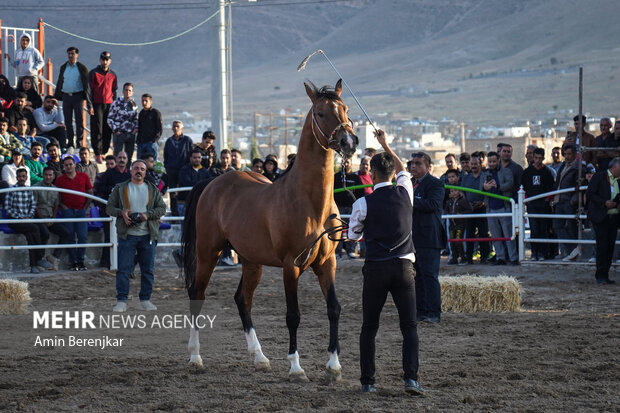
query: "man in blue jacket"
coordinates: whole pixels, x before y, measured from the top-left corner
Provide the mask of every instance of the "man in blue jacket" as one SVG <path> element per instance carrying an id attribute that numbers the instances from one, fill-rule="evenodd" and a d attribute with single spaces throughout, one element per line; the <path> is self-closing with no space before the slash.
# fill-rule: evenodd
<path id="1" fill-rule="evenodd" d="M 411 173 L 413 177 L 414 198 L 413 219 L 412 223 L 413 235 L 413 241 L 416 252 L 415 268 L 416 272 L 416 291 L 417 317 L 418 321 L 433 323 L 439 323 L 441 315 L 441 291 L 438 279 L 441 249 L 445 248 L 446 242 L 446 232 L 441 219 L 441 215 L 444 196 L 444 185 L 441 181 L 430 174 L 431 160 L 428 154 L 421 152 L 413 153 L 411 165 Z"/>

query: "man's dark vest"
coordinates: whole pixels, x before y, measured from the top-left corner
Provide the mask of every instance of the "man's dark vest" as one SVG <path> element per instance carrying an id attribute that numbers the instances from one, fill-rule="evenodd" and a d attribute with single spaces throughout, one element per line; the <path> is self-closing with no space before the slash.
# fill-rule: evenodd
<path id="1" fill-rule="evenodd" d="M 413 209 L 409 195 L 404 187 L 389 185 L 378 189 L 365 197 L 368 211 L 364 223 L 364 236 L 366 243 L 366 261 L 382 261 L 403 256 L 415 251 L 411 234 L 412 230 L 412 215 Z"/>

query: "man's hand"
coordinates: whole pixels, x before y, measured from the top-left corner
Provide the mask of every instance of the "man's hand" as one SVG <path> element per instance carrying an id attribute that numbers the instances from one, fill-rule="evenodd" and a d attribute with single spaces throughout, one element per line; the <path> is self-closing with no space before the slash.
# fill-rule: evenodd
<path id="1" fill-rule="evenodd" d="M 64 128 L 66 128 L 66 125 L 63 123 L 57 123 L 58 126 Z"/>
<path id="2" fill-rule="evenodd" d="M 387 144 L 386 136 L 384 131 L 380 129 L 377 130 L 373 132 L 377 140 L 381 146 L 385 149 L 385 148 Z"/>
<path id="3" fill-rule="evenodd" d="M 126 209 L 122 211 L 121 214 L 125 223 L 128 227 L 131 225 L 131 220 L 129 217 L 129 213 L 132 212 L 128 209 Z"/>
<path id="4" fill-rule="evenodd" d="M 94 116 L 94 109 L 92 108 L 89 109 L 89 114 L 92 116 Z"/>
<path id="5" fill-rule="evenodd" d="M 9 62 L 11 62 L 11 58 L 9 54 L 7 53 L 5 53 L 4 56 L 7 60 L 8 59 Z"/>
<path id="6" fill-rule="evenodd" d="M 483 184 L 483 188 L 486 190 L 484 191 L 489 191 L 490 189 L 498 187 L 497 186 L 495 180 L 490 180 L 492 181 L 484 182 Z"/>
<path id="7" fill-rule="evenodd" d="M 610 209 L 615 208 L 616 208 L 617 204 L 617 203 L 611 200 L 606 200 L 605 203 L 606 208 Z"/>
<path id="8" fill-rule="evenodd" d="M 146 214 L 147 213 L 141 213 L 141 221 L 143 221 L 143 222 L 148 220 L 148 218 Z"/>

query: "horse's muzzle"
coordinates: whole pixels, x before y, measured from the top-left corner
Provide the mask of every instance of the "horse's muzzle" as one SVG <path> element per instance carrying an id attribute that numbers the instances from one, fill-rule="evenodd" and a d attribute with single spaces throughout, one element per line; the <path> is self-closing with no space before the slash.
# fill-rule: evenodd
<path id="1" fill-rule="evenodd" d="M 349 157 L 354 154 L 359 143 L 359 140 L 357 136 L 348 132 L 346 132 L 340 136 L 339 142 L 340 148 L 345 157 Z"/>

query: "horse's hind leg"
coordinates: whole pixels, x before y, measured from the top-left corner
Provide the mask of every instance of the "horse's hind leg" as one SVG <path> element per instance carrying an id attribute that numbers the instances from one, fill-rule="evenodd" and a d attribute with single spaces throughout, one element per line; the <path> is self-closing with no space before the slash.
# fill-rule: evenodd
<path id="1" fill-rule="evenodd" d="M 190 302 L 190 312 L 195 325 L 190 328 L 190 336 L 188 344 L 188 348 L 190 355 L 190 359 L 189 364 L 198 366 L 202 366 L 203 362 L 200 355 L 199 328 L 195 322 L 201 311 L 205 298 L 205 292 L 216 264 L 219 256 L 219 251 L 202 252 L 197 248 L 196 261 L 196 274 L 194 282 L 188 291 Z"/>
<path id="2" fill-rule="evenodd" d="M 328 375 L 334 379 L 339 380 L 341 376 L 341 367 L 338 356 L 340 351 L 338 337 L 338 330 L 341 307 L 336 296 L 335 287 L 335 282 L 336 260 L 334 255 L 333 255 L 322 264 L 313 265 L 312 268 L 317 276 L 322 291 L 326 300 L 328 317 L 330 326 L 330 336 L 328 348 L 329 355 L 329 359 L 326 365 Z"/>
<path id="3" fill-rule="evenodd" d="M 260 344 L 256 335 L 251 316 L 251 310 L 254 292 L 260 281 L 262 274 L 262 266 L 257 264 L 248 262 L 242 258 L 242 276 L 236 292 L 234 296 L 242 323 L 248 346 L 248 352 L 254 356 L 254 362 L 256 370 L 266 370 L 270 368 L 270 363 L 268 358 L 264 356 Z"/>
<path id="4" fill-rule="evenodd" d="M 300 313 L 298 301 L 298 287 L 299 269 L 295 267 L 290 268 L 284 267 L 283 272 L 287 308 L 286 317 L 286 323 L 289 331 L 290 339 L 289 351 L 287 357 L 291 366 L 289 372 L 289 380 L 294 381 L 303 382 L 308 380 L 303 369 L 301 367 L 299 361 L 299 354 L 297 350 L 297 330 L 300 323 Z"/>

